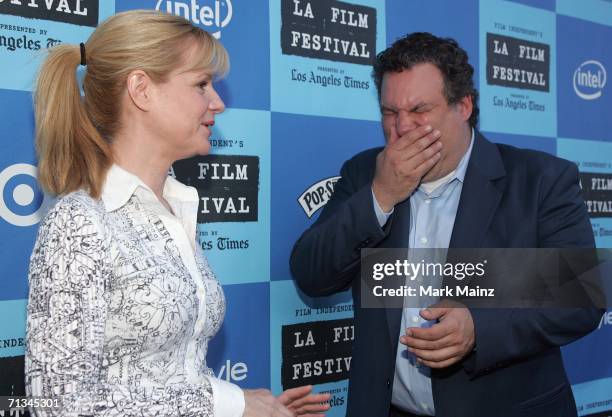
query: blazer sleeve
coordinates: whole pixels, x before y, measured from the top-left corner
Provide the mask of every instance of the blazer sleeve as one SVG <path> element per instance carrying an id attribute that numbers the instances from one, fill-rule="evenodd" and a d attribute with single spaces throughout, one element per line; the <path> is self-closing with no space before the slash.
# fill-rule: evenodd
<path id="1" fill-rule="evenodd" d="M 340 174 L 341 178 L 336 184 L 334 192 L 319 218 L 300 238 L 294 246 L 290 260 L 291 272 L 301 290 L 309 296 L 322 296 L 346 289 L 352 282 L 359 270 L 361 248 L 376 247 L 388 234 L 393 216 L 389 218 L 384 228 L 380 227 L 375 213 L 371 188 L 376 150 L 371 150 L 366 154 L 361 154 L 343 164 Z"/>
<path id="2" fill-rule="evenodd" d="M 59 407 L 47 410 L 31 410 L 33 416 L 120 416 L 138 414 L 144 411 L 151 416 L 181 415 L 186 416 L 215 416 L 213 393 L 215 388 L 208 380 L 199 385 L 187 384 L 137 388 L 116 383 L 103 377 L 103 351 L 109 347 L 104 344 L 107 304 L 105 290 L 110 272 L 109 243 L 95 220 L 95 213 L 81 202 L 66 196 L 51 211 L 40 226 L 38 237 L 30 260 L 26 339 L 25 372 L 27 395 L 59 399 Z"/>
<path id="3" fill-rule="evenodd" d="M 596 328 L 605 309 L 593 308 L 525 309 L 471 309 L 476 335 L 476 351 L 463 363 L 466 371 L 475 375 L 502 367 L 515 360 L 532 356 L 551 348 L 566 345 L 586 335 Z M 568 163 L 560 170 L 544 179 L 542 185 L 543 192 L 539 202 L 538 221 L 538 246 L 544 248 L 595 248 L 595 243 L 589 218 L 581 193 L 576 165 Z"/>

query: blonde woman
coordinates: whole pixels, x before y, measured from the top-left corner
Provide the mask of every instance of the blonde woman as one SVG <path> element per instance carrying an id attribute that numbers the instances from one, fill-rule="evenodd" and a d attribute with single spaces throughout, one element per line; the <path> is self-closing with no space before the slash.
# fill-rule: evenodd
<path id="1" fill-rule="evenodd" d="M 311 395 L 311 386 L 288 390 L 276 398 L 268 390 L 245 390 L 214 377 L 205 362 L 208 342 L 220 328 L 226 306 L 223 293 L 196 242 L 197 191 L 166 176 L 173 161 L 210 152 L 210 131 L 216 115 L 224 111 L 224 104 L 213 88 L 212 79 L 225 73 L 229 65 L 226 51 L 214 38 L 182 18 L 152 11 L 134 11 L 114 15 L 99 26 L 85 44 L 55 46 L 41 68 L 35 97 L 36 117 L 36 142 L 39 159 L 39 180 L 46 190 L 61 197 L 42 223 L 30 263 L 25 375 L 27 395 L 59 398 L 58 407 L 47 411 L 33 410 L 36 415 L 78 416 L 201 416 L 230 417 L 316 415 L 328 409 L 327 395 Z M 81 98 L 75 70 L 80 64 L 86 67 Z"/>

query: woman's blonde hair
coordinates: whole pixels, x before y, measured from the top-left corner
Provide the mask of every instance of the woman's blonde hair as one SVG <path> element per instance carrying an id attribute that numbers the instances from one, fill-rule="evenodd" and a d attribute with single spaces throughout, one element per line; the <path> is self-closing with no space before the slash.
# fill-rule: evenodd
<path id="1" fill-rule="evenodd" d="M 85 45 L 86 72 L 83 81 L 84 96 L 81 98 L 76 71 L 82 60 L 80 45 L 60 45 L 51 49 L 40 70 L 35 94 L 36 146 L 39 160 L 38 179 L 47 192 L 62 195 L 84 187 L 93 198 L 99 198 L 106 173 L 112 162 L 110 142 L 119 127 L 122 95 L 125 91 L 127 75 L 134 70 L 143 70 L 156 82 L 163 82 L 171 71 L 185 64 L 190 64 L 189 70 L 203 70 L 214 76 L 222 75 L 228 70 L 229 62 L 226 50 L 214 37 L 181 17 L 150 10 L 135 10 L 114 15 L 98 26 Z M 187 63 L 186 52 L 191 48 Z"/>

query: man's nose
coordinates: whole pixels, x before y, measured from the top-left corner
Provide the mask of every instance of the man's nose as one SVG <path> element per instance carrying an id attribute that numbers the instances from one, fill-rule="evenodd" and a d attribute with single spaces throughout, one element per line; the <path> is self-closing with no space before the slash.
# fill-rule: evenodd
<path id="1" fill-rule="evenodd" d="M 409 111 L 401 110 L 398 114 L 396 121 L 397 122 L 396 129 L 400 137 L 415 129 L 423 124 L 423 117 L 420 115 Z"/>

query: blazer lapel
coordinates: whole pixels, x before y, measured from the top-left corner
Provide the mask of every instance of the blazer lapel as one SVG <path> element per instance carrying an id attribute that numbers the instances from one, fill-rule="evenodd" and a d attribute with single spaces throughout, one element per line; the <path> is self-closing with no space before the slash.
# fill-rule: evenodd
<path id="1" fill-rule="evenodd" d="M 483 244 L 486 232 L 502 196 L 506 181 L 493 181 L 505 177 L 505 170 L 498 148 L 476 131 L 472 153 L 465 176 L 450 243 L 450 248 L 480 248 Z"/>

